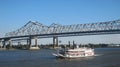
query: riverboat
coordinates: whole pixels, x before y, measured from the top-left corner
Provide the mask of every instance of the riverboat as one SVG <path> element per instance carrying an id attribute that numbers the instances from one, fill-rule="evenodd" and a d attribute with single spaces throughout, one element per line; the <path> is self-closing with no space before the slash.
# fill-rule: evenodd
<path id="1" fill-rule="evenodd" d="M 82 47 L 80 48 L 76 48 L 72 49 L 68 48 L 62 48 L 58 49 L 56 54 L 54 53 L 52 54 L 58 58 L 74 58 L 83 57 L 94 56 L 94 49 L 90 48 Z"/>

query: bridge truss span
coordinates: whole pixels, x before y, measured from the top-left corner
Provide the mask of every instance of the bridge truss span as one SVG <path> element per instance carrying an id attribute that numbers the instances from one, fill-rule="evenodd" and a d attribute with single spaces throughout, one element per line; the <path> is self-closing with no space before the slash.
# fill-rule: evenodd
<path id="1" fill-rule="evenodd" d="M 85 32 L 87 33 L 96 31 L 95 32 L 99 31 L 97 32 L 104 31 L 117 31 L 115 30 L 120 31 L 120 20 L 115 20 L 113 21 L 104 22 L 94 23 L 80 24 L 66 25 L 56 24 L 54 23 L 49 26 L 41 24 L 42 23 L 30 21 L 25 25 L 19 29 L 15 30 L 16 31 L 9 32 L 5 34 L 5 37 L 9 37 L 20 36 L 37 35 L 50 34 L 60 34 L 58 33 L 62 34 L 66 34 L 70 35 L 67 33 L 74 33 L 78 32 L 77 33 Z"/>

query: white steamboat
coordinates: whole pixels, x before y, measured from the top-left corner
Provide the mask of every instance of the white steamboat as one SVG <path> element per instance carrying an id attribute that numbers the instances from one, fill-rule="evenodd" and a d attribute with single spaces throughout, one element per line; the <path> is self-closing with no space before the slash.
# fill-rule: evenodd
<path id="1" fill-rule="evenodd" d="M 62 48 L 58 49 L 56 55 L 54 52 L 53 55 L 59 58 L 74 58 L 83 57 L 94 56 L 94 49 L 90 48 L 82 47 L 80 48 L 78 47 L 73 49 L 67 48 Z"/>

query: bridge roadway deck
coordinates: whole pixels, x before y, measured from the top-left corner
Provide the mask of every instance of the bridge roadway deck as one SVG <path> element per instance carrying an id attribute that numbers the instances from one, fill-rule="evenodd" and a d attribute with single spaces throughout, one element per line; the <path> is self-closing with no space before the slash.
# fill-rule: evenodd
<path id="1" fill-rule="evenodd" d="M 0 38 L 0 40 L 5 39 L 19 38 L 32 37 L 38 36 L 36 37 L 40 38 L 44 38 L 57 37 L 62 37 L 75 36 L 79 36 L 92 35 L 98 35 L 111 34 L 120 34 L 120 30 L 103 30 L 99 31 L 89 31 L 75 32 L 70 32 L 58 33 L 44 34 L 28 35 L 19 36 L 5 37 Z"/>

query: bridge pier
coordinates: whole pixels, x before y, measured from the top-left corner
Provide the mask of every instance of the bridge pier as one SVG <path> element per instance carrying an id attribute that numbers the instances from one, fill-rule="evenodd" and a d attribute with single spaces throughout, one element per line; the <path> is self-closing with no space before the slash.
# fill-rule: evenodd
<path id="1" fill-rule="evenodd" d="M 35 35 L 34 37 L 30 37 L 27 39 L 27 43 L 29 47 L 27 48 L 30 49 L 39 49 L 38 46 L 38 42 L 37 44 L 38 39 Z M 35 43 L 34 47 L 32 47 L 32 39 L 34 39 L 34 43 Z"/>
<path id="2" fill-rule="evenodd" d="M 28 43 L 28 48 L 32 47 L 31 46 L 31 37 L 29 37 L 28 41 L 29 45 Z"/>
<path id="3" fill-rule="evenodd" d="M 27 45 L 29 45 L 29 39 L 27 39 Z"/>
<path id="4" fill-rule="evenodd" d="M 38 47 L 38 42 L 37 44 L 38 39 L 39 38 L 35 37 L 35 47 Z"/>
<path id="5" fill-rule="evenodd" d="M 8 49 L 12 48 L 12 41 L 13 40 L 9 39 L 8 38 L 6 48 Z"/>
<path id="6" fill-rule="evenodd" d="M 53 37 L 53 48 L 56 47 L 58 47 L 58 37 Z"/>
<path id="7" fill-rule="evenodd" d="M 27 40 L 27 45 L 29 45 L 25 48 L 30 49 L 31 45 L 31 38 L 30 36 Z"/>
<path id="8" fill-rule="evenodd" d="M 21 45 L 21 42 L 18 42 L 18 45 Z"/>
<path id="9" fill-rule="evenodd" d="M 2 48 L 8 48 L 8 49 L 12 47 L 12 40 L 10 39 L 3 39 L 2 44 L 3 44 Z M 6 44 L 6 42 L 7 42 L 7 43 Z"/>
<path id="10" fill-rule="evenodd" d="M 2 48 L 2 40 L 0 40 L 0 48 Z"/>
<path id="11" fill-rule="evenodd" d="M 2 39 L 1 38 L 0 43 L 1 48 L 6 48 L 5 44 L 6 46 L 6 39 Z"/>
<path id="12" fill-rule="evenodd" d="M 3 44 L 2 48 L 6 48 L 6 41 L 7 43 L 8 48 L 12 47 L 12 40 L 10 39 L 3 39 L 2 44 Z"/>
<path id="13" fill-rule="evenodd" d="M 11 39 L 7 40 L 9 41 L 8 45 L 9 43 L 9 47 L 12 47 L 12 40 Z"/>
<path id="14" fill-rule="evenodd" d="M 70 41 L 68 41 L 68 44 L 70 48 Z"/>
<path id="15" fill-rule="evenodd" d="M 2 48 L 6 48 L 5 45 L 6 45 L 6 41 L 5 38 L 2 42 L 3 45 Z"/>

